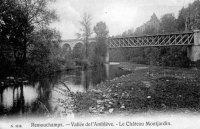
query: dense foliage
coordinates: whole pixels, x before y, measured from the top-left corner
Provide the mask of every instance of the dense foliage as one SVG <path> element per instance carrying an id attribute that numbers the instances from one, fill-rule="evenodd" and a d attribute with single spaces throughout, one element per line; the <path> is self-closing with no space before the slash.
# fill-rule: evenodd
<path id="1" fill-rule="evenodd" d="M 51 1 L 47 0 L 0 0 L 0 61 L 0 77 L 2 78 L 9 75 L 18 76 L 29 76 L 34 74 L 38 76 L 45 75 L 52 72 L 61 69 L 65 62 L 61 53 L 62 52 L 59 43 L 61 39 L 59 32 L 55 30 L 48 28 L 49 23 L 57 19 L 56 15 L 55 15 L 54 11 L 48 9 L 47 4 Z"/>
<path id="2" fill-rule="evenodd" d="M 94 31 L 96 35 L 96 42 L 93 48 L 94 54 L 93 52 L 92 61 L 93 65 L 95 65 L 95 66 L 104 64 L 106 61 L 107 46 L 106 42 L 108 35 L 109 31 L 108 33 L 108 27 L 107 29 L 106 23 L 101 21 L 100 23 L 99 21 L 96 25 L 95 27 L 94 25 Z"/>
<path id="3" fill-rule="evenodd" d="M 193 64 L 191 63 L 187 56 L 187 46 L 173 46 L 169 47 L 162 47 L 140 48 L 136 48 L 132 49 L 128 48 L 122 48 L 118 50 L 111 50 L 110 57 L 111 61 L 129 61 L 137 63 L 148 64 L 156 65 L 173 66 L 185 67 L 189 67 Z M 173 14 L 169 13 L 170 14 L 165 14 L 161 17 L 159 25 L 155 26 L 148 26 L 143 30 L 141 30 L 138 26 L 135 31 L 131 30 L 131 29 L 123 33 L 122 36 L 135 36 L 150 35 L 166 33 L 170 33 L 187 31 L 191 31 L 196 29 L 200 29 L 200 1 L 196 0 L 191 4 L 188 5 L 188 7 L 180 9 L 177 19 Z"/>

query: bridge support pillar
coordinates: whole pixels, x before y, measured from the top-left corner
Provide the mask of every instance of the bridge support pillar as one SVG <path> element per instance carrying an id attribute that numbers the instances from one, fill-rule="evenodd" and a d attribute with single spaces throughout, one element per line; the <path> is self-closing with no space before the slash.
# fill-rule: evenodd
<path id="1" fill-rule="evenodd" d="M 106 60 L 105 58 L 106 63 L 109 63 L 109 47 L 106 52 L 106 58 L 105 56 Z"/>
<path id="2" fill-rule="evenodd" d="M 107 48 L 106 53 L 105 62 L 108 63 L 109 63 L 109 55 L 110 57 L 109 52 L 110 50 L 109 45 L 109 41 L 108 43 L 109 39 L 106 39 L 106 46 L 107 46 L 106 50 Z"/>
<path id="3" fill-rule="evenodd" d="M 187 52 L 188 58 L 192 61 L 196 62 L 196 61 L 200 60 L 200 30 L 195 30 L 194 33 L 194 45 L 189 47 Z"/>

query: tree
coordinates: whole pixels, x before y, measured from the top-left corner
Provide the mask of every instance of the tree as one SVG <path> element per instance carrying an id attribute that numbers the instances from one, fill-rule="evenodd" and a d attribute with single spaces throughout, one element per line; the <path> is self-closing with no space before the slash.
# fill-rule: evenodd
<path id="1" fill-rule="evenodd" d="M 0 13 L 0 28 L 1 42 L 2 40 L 1 45 L 4 44 L 8 46 L 11 46 L 12 50 L 9 52 L 13 51 L 16 62 L 20 62 L 21 57 L 23 59 L 25 54 L 24 53 L 24 49 L 25 45 L 24 45 L 26 34 L 32 31 L 32 26 L 29 24 L 25 13 L 21 7 L 19 7 L 17 1 L 5 0 L 3 0 L 1 4 L 0 3 L 1 8 Z M 19 51 L 20 50 L 22 51 Z"/>
<path id="2" fill-rule="evenodd" d="M 82 32 L 76 34 L 79 39 L 83 39 L 85 43 L 85 56 L 87 60 L 88 57 L 88 49 L 87 51 L 88 47 L 88 44 L 89 38 L 91 35 L 92 34 L 91 23 L 92 18 L 91 15 L 87 14 L 89 13 L 84 13 L 84 14 L 81 21 L 80 20 L 81 27 L 80 31 Z"/>
<path id="3" fill-rule="evenodd" d="M 61 39 L 61 37 L 59 32 L 55 30 L 47 28 L 45 28 L 36 32 L 34 36 L 32 36 L 31 40 L 31 44 L 27 49 L 27 65 L 34 70 L 34 71 L 31 72 L 39 75 L 43 75 L 60 69 L 61 65 L 63 65 L 62 52 L 62 50 L 59 44 Z"/>
<path id="4" fill-rule="evenodd" d="M 105 61 L 105 59 L 107 55 L 106 56 L 107 52 L 107 43 L 106 43 L 108 35 L 109 32 L 105 22 L 101 22 L 103 21 L 99 22 L 94 26 L 94 29 L 93 29 L 96 34 L 96 44 L 94 48 L 95 53 L 94 53 L 93 57 L 93 61 L 94 65 L 96 65 L 103 64 Z"/>
<path id="5" fill-rule="evenodd" d="M 48 9 L 47 4 L 56 0 L 15 0 L 25 13 L 26 15 L 26 17 L 29 23 L 34 26 L 35 30 L 38 30 L 42 28 L 46 27 L 53 21 L 57 19 L 57 17 L 54 10 L 52 10 Z"/>
<path id="6" fill-rule="evenodd" d="M 82 60 L 84 57 L 84 48 L 83 50 L 84 46 L 83 48 L 84 45 L 81 43 L 77 43 L 74 47 L 72 52 L 72 56 L 75 60 L 76 59 Z"/>
<path id="7" fill-rule="evenodd" d="M 109 32 L 105 22 L 101 22 L 103 21 L 99 22 L 95 25 L 97 26 L 94 26 L 94 29 L 93 29 L 96 34 L 96 38 L 107 38 Z"/>
<path id="8" fill-rule="evenodd" d="M 177 18 L 178 30 L 181 31 L 191 31 L 195 29 L 200 29 L 200 2 L 199 0 L 195 0 L 193 3 L 189 4 L 187 8 L 182 8 L 179 13 L 178 20 Z"/>
<path id="9" fill-rule="evenodd" d="M 21 67 L 19 73 L 23 72 L 23 75 L 28 73 L 29 75 L 36 71 L 37 73 L 42 74 L 43 72 L 47 73 L 51 71 L 51 72 L 58 68 L 58 63 L 60 48 L 59 44 L 60 38 L 60 34 L 56 30 L 48 29 L 48 24 L 57 19 L 55 12 L 48 9 L 47 4 L 51 1 L 45 0 L 0 0 L 0 49 L 3 54 L 1 54 L 5 57 L 0 59 L 7 60 L 7 59 L 11 60 L 10 63 L 15 65 L 9 66 L 13 69 L 11 74 L 16 71 L 16 65 Z M 12 55 L 13 58 L 9 59 L 8 56 L 1 50 L 5 50 Z"/>
<path id="10" fill-rule="evenodd" d="M 184 31 L 185 29 L 185 23 L 186 19 L 185 14 L 185 8 L 182 8 L 179 12 L 179 14 L 177 20 L 177 30 L 180 31 Z"/>
<path id="11" fill-rule="evenodd" d="M 46 0 L 1 0 L 0 7 L 0 29 L 1 27 L 0 32 L 1 38 L 4 43 L 11 44 L 13 48 L 14 54 L 14 56 L 16 60 L 16 62 L 19 62 L 23 64 L 26 62 L 27 52 L 27 47 L 30 45 L 32 36 L 33 36 L 34 32 L 38 31 L 39 29 L 47 27 L 47 26 L 51 21 L 56 19 L 56 15 L 55 15 L 54 11 L 47 9 L 47 3 L 50 1 Z"/>
<path id="12" fill-rule="evenodd" d="M 123 35 L 121 36 L 133 36 L 134 34 L 134 29 L 129 29 L 121 34 Z"/>
<path id="13" fill-rule="evenodd" d="M 161 17 L 161 31 L 164 33 L 169 33 L 176 32 L 177 31 L 177 27 L 176 18 L 175 19 L 174 14 L 170 13 L 168 14 L 166 14 Z"/>

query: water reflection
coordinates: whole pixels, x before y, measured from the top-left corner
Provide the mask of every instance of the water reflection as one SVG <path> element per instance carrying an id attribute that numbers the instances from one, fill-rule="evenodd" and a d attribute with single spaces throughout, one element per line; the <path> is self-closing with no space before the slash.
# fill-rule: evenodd
<path id="1" fill-rule="evenodd" d="M 15 90 L 12 88 L 8 88 L 4 90 L 2 94 L 2 102 L 0 103 L 4 104 L 2 105 L 8 108 L 11 108 L 13 106 L 13 102 L 14 100 L 13 99 L 15 98 L 9 96 L 14 96 L 13 91 Z"/>
<path id="2" fill-rule="evenodd" d="M 108 79 L 111 79 L 117 76 L 120 76 L 128 73 L 120 69 L 116 66 L 105 65 L 104 67 L 100 67 L 83 70 L 79 69 L 67 71 L 56 73 L 48 77 L 40 79 L 40 80 L 32 82 L 28 85 L 22 85 L 22 84 L 14 86 L 7 87 L 5 88 L 1 87 L 0 92 L 0 115 L 23 115 L 21 114 L 28 115 L 42 115 L 59 111 L 62 109 L 58 109 L 59 101 L 57 100 L 69 100 L 71 103 L 70 97 L 67 93 L 67 88 L 60 82 L 64 82 L 67 86 L 73 92 L 87 92 L 87 90 L 95 86 L 99 83 Z"/>

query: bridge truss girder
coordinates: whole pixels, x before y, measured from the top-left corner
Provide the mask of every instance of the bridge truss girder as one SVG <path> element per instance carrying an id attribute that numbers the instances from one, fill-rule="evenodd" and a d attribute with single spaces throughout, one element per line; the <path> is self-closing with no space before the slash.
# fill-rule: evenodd
<path id="1" fill-rule="evenodd" d="M 185 45 L 189 46 L 190 45 L 194 45 L 194 34 L 193 32 L 189 32 L 187 33 L 178 33 L 174 34 L 160 35 L 147 36 L 133 37 L 125 37 L 109 38 L 108 41 L 109 48 L 129 47 L 145 47 L 162 46 L 170 46 L 175 45 L 173 46 Z"/>

